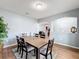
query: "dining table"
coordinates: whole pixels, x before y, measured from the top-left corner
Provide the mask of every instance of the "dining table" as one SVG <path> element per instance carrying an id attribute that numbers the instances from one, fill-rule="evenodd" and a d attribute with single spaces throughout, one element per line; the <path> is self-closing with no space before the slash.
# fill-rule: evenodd
<path id="1" fill-rule="evenodd" d="M 41 48 L 47 44 L 49 39 L 50 38 L 43 38 L 37 37 L 25 36 L 24 39 L 26 43 L 35 48 L 36 52 L 36 59 L 40 59 L 40 48 Z"/>

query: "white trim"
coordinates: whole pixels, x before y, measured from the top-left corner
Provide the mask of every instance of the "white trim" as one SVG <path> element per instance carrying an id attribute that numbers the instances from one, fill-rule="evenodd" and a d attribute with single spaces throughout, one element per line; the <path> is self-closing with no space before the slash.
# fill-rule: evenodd
<path id="1" fill-rule="evenodd" d="M 79 47 L 77 47 L 66 44 L 55 42 L 55 44 L 57 44 L 65 46 L 72 48 L 79 49 Z"/>
<path id="2" fill-rule="evenodd" d="M 69 47 L 77 49 L 79 49 L 79 47 L 77 47 L 65 44 L 56 42 L 54 43 L 57 44 Z M 5 46 L 2 48 L 12 47 L 10 46 L 15 46 L 17 44 L 12 44 L 10 45 Z"/>
<path id="3" fill-rule="evenodd" d="M 10 44 L 12 45 L 7 45 L 2 48 L 6 48 L 17 45 L 15 44 Z"/>

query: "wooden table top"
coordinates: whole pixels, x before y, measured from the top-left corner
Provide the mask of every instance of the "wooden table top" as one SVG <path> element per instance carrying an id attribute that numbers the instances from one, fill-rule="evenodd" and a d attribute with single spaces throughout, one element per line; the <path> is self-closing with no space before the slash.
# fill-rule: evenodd
<path id="1" fill-rule="evenodd" d="M 47 38 L 43 39 L 45 38 L 33 37 L 24 37 L 25 42 L 37 48 L 41 48 L 42 46 L 47 44 L 49 39 Z"/>

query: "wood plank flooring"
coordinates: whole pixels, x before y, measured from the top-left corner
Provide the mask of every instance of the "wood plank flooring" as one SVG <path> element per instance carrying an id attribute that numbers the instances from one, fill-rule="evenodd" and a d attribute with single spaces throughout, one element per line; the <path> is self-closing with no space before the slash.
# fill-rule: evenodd
<path id="1" fill-rule="evenodd" d="M 70 48 L 66 47 L 56 44 L 55 44 L 53 48 L 54 53 L 58 54 L 56 55 L 56 59 L 79 59 L 79 50 L 77 49 Z M 13 48 L 5 48 L 3 51 L 3 59 L 15 59 L 15 57 L 11 49 Z"/>

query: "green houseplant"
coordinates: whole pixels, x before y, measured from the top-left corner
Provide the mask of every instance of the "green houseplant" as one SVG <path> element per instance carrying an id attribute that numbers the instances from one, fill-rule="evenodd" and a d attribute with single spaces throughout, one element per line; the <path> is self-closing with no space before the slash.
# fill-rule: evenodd
<path id="1" fill-rule="evenodd" d="M 7 30 L 7 28 L 8 30 L 7 25 L 4 21 L 3 17 L 0 17 L 0 48 L 3 44 L 4 38 L 8 37 L 7 36 L 7 32 L 8 34 Z"/>

